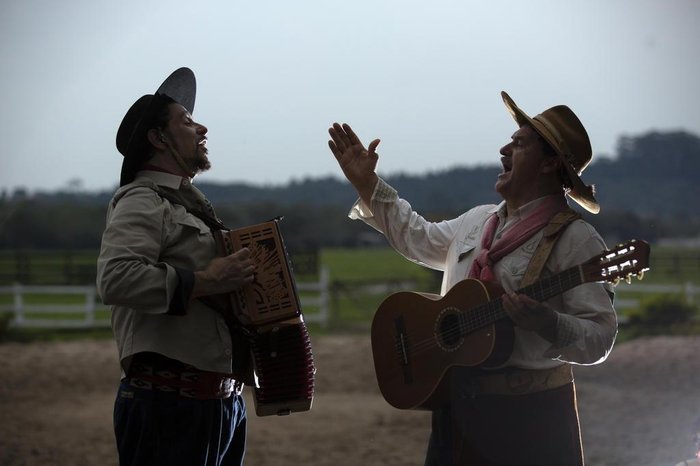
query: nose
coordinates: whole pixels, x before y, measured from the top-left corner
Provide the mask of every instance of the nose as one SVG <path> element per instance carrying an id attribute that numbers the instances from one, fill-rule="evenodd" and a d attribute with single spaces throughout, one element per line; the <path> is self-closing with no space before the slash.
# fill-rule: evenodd
<path id="1" fill-rule="evenodd" d="M 505 145 L 500 149 L 499 153 L 504 156 L 510 156 L 511 147 L 511 143 L 509 143 Z"/>
<path id="2" fill-rule="evenodd" d="M 202 124 L 198 123 L 196 123 L 198 128 L 197 130 L 198 134 L 204 135 L 208 132 L 208 128 Z"/>

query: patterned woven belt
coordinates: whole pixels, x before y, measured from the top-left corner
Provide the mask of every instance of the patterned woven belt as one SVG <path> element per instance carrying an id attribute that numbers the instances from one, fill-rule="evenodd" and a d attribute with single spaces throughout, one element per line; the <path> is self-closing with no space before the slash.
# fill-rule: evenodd
<path id="1" fill-rule="evenodd" d="M 460 386 L 459 390 L 463 396 L 473 397 L 479 395 L 518 395 L 532 393 L 557 388 L 573 382 L 573 374 L 570 364 L 564 364 L 550 369 L 538 370 L 512 369 L 492 374 L 482 374 L 459 378 L 457 382 Z"/>
<path id="2" fill-rule="evenodd" d="M 177 393 L 181 396 L 203 400 L 210 399 L 220 399 L 227 398 L 232 395 L 240 395 L 243 388 L 243 383 L 236 380 L 225 374 L 200 370 L 190 366 L 171 360 L 164 358 L 142 357 L 136 355 L 129 368 L 126 381 L 131 387 Z"/>

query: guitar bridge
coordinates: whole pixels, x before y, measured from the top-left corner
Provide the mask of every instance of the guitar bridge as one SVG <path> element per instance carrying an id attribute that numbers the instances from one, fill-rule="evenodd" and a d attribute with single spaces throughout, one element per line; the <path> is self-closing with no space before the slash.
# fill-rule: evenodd
<path id="1" fill-rule="evenodd" d="M 403 377 L 406 384 L 412 383 L 413 379 L 410 365 L 411 365 L 408 336 L 407 336 L 403 317 L 402 316 L 395 319 L 396 341 L 396 349 L 398 353 L 399 360 L 399 364 L 402 370 Z"/>

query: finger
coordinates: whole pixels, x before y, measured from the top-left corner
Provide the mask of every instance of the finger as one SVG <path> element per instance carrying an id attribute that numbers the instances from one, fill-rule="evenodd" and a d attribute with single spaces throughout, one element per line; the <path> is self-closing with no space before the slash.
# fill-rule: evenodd
<path id="1" fill-rule="evenodd" d="M 332 139 L 333 144 L 335 145 L 338 151 L 342 153 L 345 149 L 345 145 L 339 134 L 335 128 L 331 127 L 328 131 Z"/>
<path id="2" fill-rule="evenodd" d="M 348 124 L 343 124 L 342 127 L 345 132 L 346 133 L 351 144 L 358 144 L 363 147 L 364 147 L 358 137 L 352 129 Z"/>
<path id="3" fill-rule="evenodd" d="M 328 147 L 332 148 L 331 149 L 331 151 L 337 160 L 340 160 L 340 155 L 341 157 L 342 153 L 338 148 L 333 141 L 328 141 Z"/>
<path id="4" fill-rule="evenodd" d="M 344 138 L 341 136 L 342 128 L 339 132 L 339 127 L 336 122 L 333 127 L 329 128 L 328 132 L 339 151 L 343 152 L 347 145 Z"/>
<path id="5" fill-rule="evenodd" d="M 345 129 L 338 123 L 334 123 L 332 129 L 336 136 L 334 140 L 341 150 L 344 151 L 352 145 L 351 141 Z"/>
<path id="6" fill-rule="evenodd" d="M 510 314 L 513 310 L 514 306 L 511 298 L 507 293 L 502 295 L 502 303 L 504 310 Z"/>
<path id="7" fill-rule="evenodd" d="M 518 294 L 518 298 L 521 304 L 525 307 L 532 309 L 538 307 L 539 307 L 540 303 L 526 295 L 522 294 Z"/>
<path id="8" fill-rule="evenodd" d="M 251 256 L 250 250 L 246 247 L 243 248 L 233 253 L 231 256 L 232 257 L 238 260 L 242 260 L 246 259 Z"/>
<path id="9" fill-rule="evenodd" d="M 374 139 L 369 145 L 368 150 L 368 154 L 370 158 L 374 158 L 374 159 L 378 158 L 378 154 L 376 153 L 376 149 L 380 143 L 380 139 Z"/>

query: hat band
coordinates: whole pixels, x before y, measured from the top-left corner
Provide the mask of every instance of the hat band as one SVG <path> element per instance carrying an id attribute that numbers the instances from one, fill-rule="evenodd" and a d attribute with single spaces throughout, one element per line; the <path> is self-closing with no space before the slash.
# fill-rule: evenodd
<path id="1" fill-rule="evenodd" d="M 556 143 L 558 147 L 554 147 L 560 154 L 564 156 L 568 163 L 578 171 L 572 160 L 573 156 L 564 139 L 558 131 L 555 126 L 550 123 L 543 115 L 537 115 L 532 119 L 540 123 L 549 135 L 552 141 Z"/>

